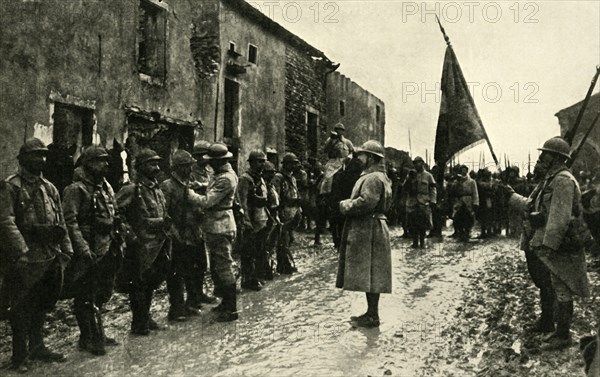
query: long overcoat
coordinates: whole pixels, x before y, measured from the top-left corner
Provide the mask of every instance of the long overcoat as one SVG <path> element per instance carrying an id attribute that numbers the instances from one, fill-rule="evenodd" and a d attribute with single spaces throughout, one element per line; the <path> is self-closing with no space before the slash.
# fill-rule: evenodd
<path id="1" fill-rule="evenodd" d="M 563 243 L 570 221 L 581 216 L 580 199 L 581 195 L 578 184 L 572 174 L 564 167 L 559 167 L 549 172 L 544 179 L 534 190 L 528 199 L 518 194 L 513 194 L 510 199 L 511 207 L 517 207 L 534 212 L 540 212 L 545 220 L 545 225 L 529 230 L 527 226 L 521 240 L 521 247 L 524 251 L 528 248 L 535 251 L 537 255 L 553 274 L 557 275 L 570 289 L 573 293 L 582 297 L 589 297 L 589 289 L 584 249 L 566 251 Z"/>
<path id="2" fill-rule="evenodd" d="M 347 217 L 342 235 L 336 287 L 348 290 L 372 293 L 392 293 L 392 275 L 391 250 L 389 232 L 385 215 L 392 203 L 392 183 L 385 173 L 385 167 L 382 163 L 367 168 L 355 184 L 350 198 L 340 202 L 340 212 Z"/>

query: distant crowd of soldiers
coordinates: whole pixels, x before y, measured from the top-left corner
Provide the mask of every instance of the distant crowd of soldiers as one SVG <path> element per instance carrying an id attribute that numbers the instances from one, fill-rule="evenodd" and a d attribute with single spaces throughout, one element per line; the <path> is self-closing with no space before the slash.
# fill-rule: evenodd
<path id="1" fill-rule="evenodd" d="M 238 320 L 236 279 L 232 255 L 234 246 L 241 257 L 241 288 L 257 291 L 277 274 L 291 274 L 297 271 L 291 248 L 295 229 L 310 229 L 315 222 L 314 245 L 319 245 L 329 217 L 327 200 L 334 198 L 334 208 L 341 200 L 331 193 L 335 173 L 345 169 L 354 150 L 352 142 L 343 136 L 344 126 L 338 123 L 324 146 L 328 161 L 324 167 L 313 157 L 303 165 L 294 153 L 284 153 L 279 170 L 261 150 L 252 151 L 247 158 L 249 168 L 238 177 L 229 161 L 234 157 L 225 144 L 199 141 L 190 153 L 179 148 L 170 156 L 170 177 L 159 183 L 161 157 L 153 149 L 143 148 L 134 157 L 135 176 L 116 193 L 106 179 L 109 155 L 102 146 L 90 146 L 83 151 L 74 174 L 74 182 L 66 187 L 62 195 L 42 174 L 48 149 L 39 139 L 30 139 L 19 149 L 19 172 L 3 181 L 0 187 L 0 234 L 2 238 L 0 280 L 0 310 L 7 314 L 12 330 L 12 367 L 21 372 L 27 372 L 28 360 L 65 361 L 64 355 L 47 349 L 43 340 L 44 318 L 60 298 L 74 298 L 73 308 L 80 332 L 78 348 L 96 355 L 105 355 L 105 347 L 118 343 L 104 333 L 102 313 L 115 288 L 128 294 L 132 314 L 131 333 L 145 336 L 162 327 L 151 316 L 150 310 L 155 290 L 165 281 L 169 298 L 168 321 L 182 321 L 199 314 L 202 304 L 216 304 L 216 297 L 222 297 L 219 305 L 211 308 L 218 323 Z M 441 180 L 435 166 L 429 173 L 422 158 L 416 156 L 402 178 L 390 168 L 387 172 L 393 183 L 393 204 L 388 216 L 391 222 L 401 223 L 416 248 L 425 248 L 425 237 L 441 237 L 446 218 L 453 218 L 454 237 L 467 241 L 476 218 L 480 222 L 480 239 L 497 235 L 504 229 L 508 235 L 517 232 L 520 225 L 510 220 L 506 185 L 526 198 L 537 184 L 533 175 L 521 179 L 518 169 L 510 168 L 498 174 L 484 169 L 470 175 L 466 165 L 458 165 Z M 208 271 L 214 284 L 213 296 L 204 292 L 205 275 Z M 587 184 L 591 188 L 600 178 L 597 173 Z"/>

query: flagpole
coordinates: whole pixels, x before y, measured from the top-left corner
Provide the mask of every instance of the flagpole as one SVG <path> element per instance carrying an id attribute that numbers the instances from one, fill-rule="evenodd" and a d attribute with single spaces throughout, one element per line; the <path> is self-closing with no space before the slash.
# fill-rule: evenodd
<path id="1" fill-rule="evenodd" d="M 408 130 L 409 149 L 409 157 L 413 158 L 412 157 L 412 149 L 411 140 L 410 127 Z"/>
<path id="2" fill-rule="evenodd" d="M 483 125 L 481 119 L 475 106 L 474 105 L 474 101 L 469 92 L 466 98 L 469 98 L 473 106 L 473 109 L 478 120 L 484 135 L 484 137 L 489 147 L 492 156 L 496 165 L 498 166 L 499 162 L 493 149 L 491 142 Z M 441 24 L 439 17 L 436 14 L 436 19 L 446 42 L 448 47 L 453 51 L 453 49 L 450 40 L 445 31 L 445 30 Z M 462 83 L 467 86 L 466 82 Z M 460 78 L 464 80 L 464 77 Z"/>

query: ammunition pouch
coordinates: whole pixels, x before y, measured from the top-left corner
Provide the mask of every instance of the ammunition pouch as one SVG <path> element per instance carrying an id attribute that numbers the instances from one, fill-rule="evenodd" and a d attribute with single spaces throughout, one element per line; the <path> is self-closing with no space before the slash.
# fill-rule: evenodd
<path id="1" fill-rule="evenodd" d="M 164 217 L 154 218 L 146 218 L 145 221 L 146 226 L 151 230 L 156 231 L 165 230 L 169 230 L 173 224 L 173 223 L 172 219 L 168 216 Z"/>
<path id="2" fill-rule="evenodd" d="M 589 235 L 589 231 L 584 221 L 581 217 L 572 217 L 569 221 L 567 230 L 563 238 L 558 251 L 564 253 L 575 253 L 583 249 L 585 245 L 586 240 Z"/>
<path id="3" fill-rule="evenodd" d="M 532 212 L 528 214 L 528 219 L 530 224 L 533 229 L 538 229 L 545 226 L 546 224 L 546 219 L 545 215 L 541 212 Z"/>

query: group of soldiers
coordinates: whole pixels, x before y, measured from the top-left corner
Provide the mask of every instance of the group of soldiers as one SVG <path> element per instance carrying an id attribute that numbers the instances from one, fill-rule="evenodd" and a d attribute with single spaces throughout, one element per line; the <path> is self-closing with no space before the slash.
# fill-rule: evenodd
<path id="1" fill-rule="evenodd" d="M 134 156 L 135 178 L 116 193 L 106 179 L 109 155 L 102 146 L 90 146 L 83 151 L 74 174 L 73 183 L 67 186 L 61 196 L 55 186 L 42 176 L 48 149 L 41 140 L 33 138 L 25 142 L 18 153 L 19 171 L 2 182 L 0 188 L 0 235 L 4 241 L 1 247 L 0 308 L 12 327 L 12 367 L 22 373 L 28 370 L 29 360 L 64 361 L 65 355 L 49 350 L 43 342 L 44 318 L 60 298 L 74 298 L 73 309 L 80 332 L 78 348 L 94 355 L 105 355 L 105 347 L 118 343 L 105 334 L 102 318 L 103 307 L 116 289 L 128 294 L 132 314 L 131 333 L 145 336 L 162 327 L 151 317 L 150 310 L 155 290 L 165 281 L 169 297 L 168 321 L 182 321 L 199 314 L 202 303 L 216 304 L 217 299 L 203 292 L 205 273 L 209 271 L 214 285 L 214 296 L 222 298 L 218 306 L 213 307 L 214 321 L 225 322 L 238 320 L 236 278 L 233 266 L 232 251 L 235 243 L 241 255 L 242 288 L 260 290 L 267 280 L 273 279 L 273 263 L 271 255 L 276 254 L 276 273 L 289 274 L 297 271 L 290 249 L 292 232 L 301 220 L 300 197 L 295 177 L 300 166 L 300 160 L 291 152 L 283 155 L 281 172 L 268 160 L 262 151 L 252 151 L 248 157 L 249 169 L 238 177 L 229 161 L 234 157 L 225 144 L 199 141 L 191 153 L 181 149 L 175 151 L 170 158 L 170 177 L 161 182 L 160 156 L 152 149 L 143 148 Z"/>
<path id="2" fill-rule="evenodd" d="M 285 153 L 279 170 L 260 149 L 248 154 L 248 168 L 239 178 L 230 163 L 233 155 L 223 143 L 198 142 L 191 153 L 179 148 L 170 156 L 170 177 L 159 183 L 161 157 L 153 149 L 143 148 L 134 156 L 135 178 L 115 193 L 106 179 L 109 155 L 102 146 L 88 146 L 82 153 L 72 182 L 61 194 L 42 174 L 48 149 L 38 138 L 26 141 L 18 153 L 19 172 L 3 181 L 0 187 L 0 235 L 4 241 L 1 247 L 0 302 L 11 324 L 13 343 L 12 367 L 26 373 L 29 360 L 64 361 L 66 357 L 44 346 L 43 329 L 45 316 L 60 298 L 74 298 L 73 308 L 80 332 L 78 347 L 94 355 L 105 355 L 105 347 L 118 343 L 105 334 L 101 314 L 115 287 L 128 294 L 132 314 L 131 333 L 144 336 L 162 327 L 149 314 L 155 290 L 165 281 L 169 297 L 168 321 L 181 321 L 200 313 L 201 304 L 216 304 L 216 298 L 204 292 L 205 273 L 209 272 L 214 285 L 213 295 L 223 299 L 212 310 L 217 323 L 238 320 L 236 279 L 231 251 L 236 247 L 241 257 L 241 288 L 258 291 L 275 273 L 290 274 L 297 271 L 290 247 L 294 231 L 304 220 L 302 187 L 317 187 L 321 196 L 332 188 L 327 180 L 328 170 L 344 169 L 343 161 L 352 153 L 363 171 L 350 196 L 335 203 L 340 213 L 353 216 L 340 235 L 340 264 L 337 286 L 367 292 L 368 312 L 352 319 L 361 326 L 377 327 L 379 294 L 391 292 L 390 246 L 386 220 L 393 202 L 393 182 L 385 173 L 383 146 L 372 140 L 355 149 L 344 135 L 341 123 L 325 144 L 329 162 L 323 170 L 316 163 L 304 169 L 294 153 Z M 480 221 L 482 238 L 498 233 L 506 221 L 497 208 L 511 207 L 521 215 L 522 246 L 534 282 L 540 290 L 542 315 L 531 331 L 554 334 L 547 339 L 547 348 L 561 349 L 571 344 L 569 327 L 573 316 L 573 295 L 589 296 L 581 232 L 583 214 L 579 185 L 566 166 L 570 148 L 563 139 L 554 138 L 545 143 L 536 166 L 536 180 L 523 181 L 514 170 L 496 178 L 484 169 L 472 177 L 461 164 L 439 184 L 418 156 L 402 184 L 405 215 L 403 224 L 415 247 L 424 247 L 427 229 L 430 236 L 440 236 L 446 212 L 453 220 L 456 237 L 468 240 L 475 217 Z M 367 279 L 360 272 L 370 261 L 358 262 L 364 245 L 382 254 L 371 254 L 383 268 Z M 317 215 L 316 245 L 325 224 L 322 217 Z M 591 195 L 587 208 L 598 206 L 598 196 Z"/>
<path id="3" fill-rule="evenodd" d="M 504 229 L 506 235 L 519 235 L 521 226 L 518 217 L 510 208 L 502 190 L 503 185 L 509 184 L 521 195 L 528 196 L 537 182 L 533 176 L 519 177 L 519 167 L 510 166 L 500 173 L 493 173 L 485 168 L 470 172 L 466 165 L 455 165 L 449 173 L 440 175 L 436 165 L 429 172 L 423 159 L 417 155 L 412 161 L 412 167 L 405 169 L 404 177 L 399 176 L 393 168 L 388 168 L 388 173 L 394 184 L 394 201 L 390 214 L 391 221 L 403 224 L 405 237 L 413 239 L 413 248 L 425 248 L 425 237 L 441 239 L 443 227 L 447 219 L 453 219 L 454 233 L 450 236 L 465 242 L 471 238 L 471 231 L 477 220 L 481 231 L 477 238 L 483 239 L 500 235 Z"/>

